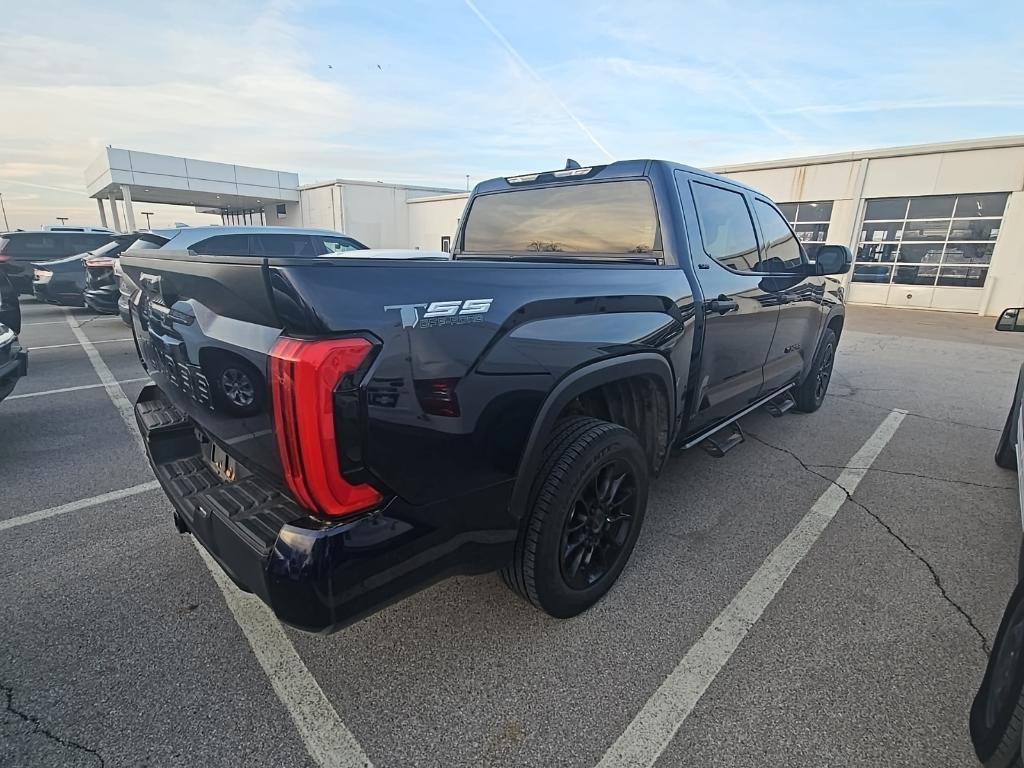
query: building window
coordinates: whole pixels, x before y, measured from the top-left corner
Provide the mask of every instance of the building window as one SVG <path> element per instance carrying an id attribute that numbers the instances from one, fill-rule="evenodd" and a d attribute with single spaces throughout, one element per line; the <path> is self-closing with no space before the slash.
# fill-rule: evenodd
<path id="1" fill-rule="evenodd" d="M 777 205 L 779 209 L 793 228 L 798 239 L 803 243 L 826 242 L 833 205 L 833 201 L 817 201 L 815 202 L 787 203 Z"/>
<path id="2" fill-rule="evenodd" d="M 871 199 L 867 201 L 862 229 L 855 261 L 853 281 L 887 284 L 958 287 L 983 287 L 1007 200 L 1008 193 L 989 194 L 955 195 Z"/>

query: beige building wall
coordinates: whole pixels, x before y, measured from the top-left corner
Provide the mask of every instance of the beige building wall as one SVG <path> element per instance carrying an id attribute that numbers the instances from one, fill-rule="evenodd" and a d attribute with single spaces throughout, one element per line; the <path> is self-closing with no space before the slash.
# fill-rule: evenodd
<path id="1" fill-rule="evenodd" d="M 461 193 L 457 194 L 410 200 L 408 204 L 409 218 L 409 248 L 434 251 L 440 250 L 442 237 L 454 237 L 469 194 Z"/>
<path id="2" fill-rule="evenodd" d="M 852 274 L 846 278 L 849 302 L 918 308 L 928 308 L 996 315 L 1006 306 L 1024 305 L 1024 174 L 1024 136 L 888 149 L 717 168 L 713 170 L 764 192 L 778 203 L 835 200 L 827 240 L 855 247 L 859 244 L 864 201 L 872 198 L 1003 192 L 1010 193 L 984 288 L 884 285 L 851 282 Z"/>

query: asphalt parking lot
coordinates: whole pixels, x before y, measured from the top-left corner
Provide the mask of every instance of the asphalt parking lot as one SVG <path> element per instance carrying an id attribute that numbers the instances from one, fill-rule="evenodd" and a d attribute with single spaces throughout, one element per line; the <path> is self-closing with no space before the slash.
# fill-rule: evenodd
<path id="1" fill-rule="evenodd" d="M 820 413 L 777 418 L 759 412 L 742 420 L 749 439 L 721 460 L 695 449 L 673 460 L 655 486 L 640 542 L 617 587 L 592 611 L 571 621 L 550 620 L 512 595 L 495 575 L 449 580 L 335 635 L 313 636 L 271 625 L 248 597 L 215 580 L 192 544 L 174 531 L 170 510 L 119 410 L 146 382 L 127 329 L 118 318 L 24 302 L 23 344 L 31 348 L 29 372 L 0 410 L 0 766 L 519 766 L 672 765 L 745 766 L 974 766 L 965 717 L 1014 578 L 1020 527 L 1014 474 L 995 467 L 992 456 L 1024 351 L 1024 338 L 993 332 L 991 318 L 851 307 L 829 398 Z"/>

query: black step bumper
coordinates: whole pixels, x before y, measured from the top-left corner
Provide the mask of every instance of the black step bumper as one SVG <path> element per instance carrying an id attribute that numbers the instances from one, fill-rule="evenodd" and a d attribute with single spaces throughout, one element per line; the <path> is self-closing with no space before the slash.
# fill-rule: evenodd
<path id="1" fill-rule="evenodd" d="M 267 603 L 281 621 L 306 631 L 333 632 L 451 574 L 485 572 L 499 567 L 510 559 L 517 530 L 505 513 L 511 486 L 498 486 L 440 505 L 411 507 L 393 498 L 381 509 L 339 523 L 313 517 L 275 485 L 255 475 L 232 481 L 225 480 L 202 458 L 200 436 L 193 422 L 176 409 L 154 384 L 142 389 L 134 411 L 155 474 L 175 509 L 181 525 L 189 531 L 240 587 L 254 593 Z M 485 511 L 489 509 L 501 512 L 493 517 Z"/>

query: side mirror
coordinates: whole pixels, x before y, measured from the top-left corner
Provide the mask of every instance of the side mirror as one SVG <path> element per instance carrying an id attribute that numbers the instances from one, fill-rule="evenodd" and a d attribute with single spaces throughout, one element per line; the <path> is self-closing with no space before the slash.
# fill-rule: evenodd
<path id="1" fill-rule="evenodd" d="M 996 331 L 1007 331 L 1024 332 L 1024 308 L 1008 308 L 1003 310 L 996 322 L 995 327 Z"/>
<path id="2" fill-rule="evenodd" d="M 853 263 L 853 257 L 849 248 L 842 245 L 824 244 L 818 246 L 814 257 L 814 274 L 819 275 L 836 275 L 848 273 Z"/>

